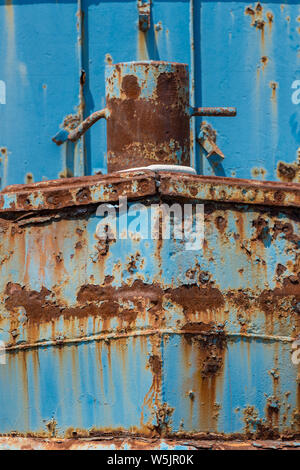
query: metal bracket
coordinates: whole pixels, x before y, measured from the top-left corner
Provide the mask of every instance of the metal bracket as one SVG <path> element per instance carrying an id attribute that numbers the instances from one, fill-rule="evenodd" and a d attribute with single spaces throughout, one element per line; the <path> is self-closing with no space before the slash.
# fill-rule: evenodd
<path id="1" fill-rule="evenodd" d="M 149 30 L 150 28 L 151 6 L 151 0 L 147 1 L 142 0 L 138 0 L 139 23 L 139 27 L 140 31 L 145 32 Z"/>
<path id="2" fill-rule="evenodd" d="M 218 155 L 221 159 L 225 158 L 223 153 L 216 144 L 216 131 L 208 124 L 204 122 L 201 127 L 197 140 L 207 153 L 206 157 L 208 158 L 212 156 L 214 154 Z"/>

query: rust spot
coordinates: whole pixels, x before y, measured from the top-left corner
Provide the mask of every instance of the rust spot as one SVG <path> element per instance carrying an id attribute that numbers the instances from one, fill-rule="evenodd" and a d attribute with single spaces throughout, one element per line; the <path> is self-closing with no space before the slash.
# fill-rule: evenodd
<path id="1" fill-rule="evenodd" d="M 272 290 L 265 290 L 259 295 L 258 302 L 262 310 L 267 314 L 277 313 L 276 312 L 283 308 L 282 305 L 283 301 L 286 305 L 289 297 L 290 299 L 290 311 L 300 301 L 300 281 L 298 277 L 294 276 L 290 276 L 289 278 L 284 278 L 282 287 L 279 287 Z"/>
<path id="2" fill-rule="evenodd" d="M 83 203 L 87 203 L 91 201 L 91 196 L 90 189 L 86 187 L 79 190 L 76 194 L 76 200 L 79 202 Z"/>
<path id="3" fill-rule="evenodd" d="M 47 203 L 48 203 L 50 207 L 52 206 L 61 207 L 65 205 L 71 205 L 73 204 L 73 200 L 71 192 L 67 190 L 62 190 L 58 191 L 52 190 L 51 191 L 47 191 L 45 194 L 45 199 Z M 21 206 L 22 204 L 22 200 L 19 201 L 19 196 L 18 198 L 18 202 Z M 27 196 L 26 195 L 20 195 L 21 199 Z"/>
<path id="4" fill-rule="evenodd" d="M 259 13 L 262 12 L 263 9 L 261 4 L 258 2 L 255 8 L 255 11 Z"/>
<path id="5" fill-rule="evenodd" d="M 189 285 L 185 286 L 182 286 L 172 290 L 167 288 L 166 292 L 170 295 L 171 300 L 175 302 L 183 308 L 183 312 L 186 316 L 190 313 L 199 312 L 218 309 L 224 306 L 224 299 L 222 293 L 218 289 L 211 286 L 203 287 L 199 287 L 195 285 Z"/>
<path id="6" fill-rule="evenodd" d="M 279 278 L 287 269 L 286 267 L 279 263 L 278 262 L 276 269 L 276 273 Z"/>
<path id="7" fill-rule="evenodd" d="M 64 119 L 62 126 L 65 129 L 69 131 L 74 130 L 80 123 L 80 116 L 71 114 L 68 114 Z"/>
<path id="8" fill-rule="evenodd" d="M 276 239 L 278 235 L 283 234 L 283 235 L 285 239 L 298 245 L 299 241 L 300 241 L 300 237 L 294 233 L 293 225 L 290 223 L 284 223 L 280 221 L 276 221 L 274 224 L 273 229 L 273 239 Z"/>
<path id="9" fill-rule="evenodd" d="M 105 55 L 105 62 L 110 65 L 113 63 L 113 59 L 111 55 L 108 53 Z"/>
<path id="10" fill-rule="evenodd" d="M 226 295 L 227 297 L 236 307 L 240 308 L 245 311 L 249 310 L 251 306 L 251 302 L 249 296 L 247 293 L 240 291 L 236 292 L 230 291 L 228 291 Z"/>
<path id="11" fill-rule="evenodd" d="M 172 415 L 174 411 L 174 408 L 170 407 L 167 403 L 163 403 L 156 407 L 155 415 L 156 419 L 156 425 L 154 425 L 154 428 L 157 434 L 160 436 L 168 435 L 170 431 L 170 420 Z"/>
<path id="12" fill-rule="evenodd" d="M 262 70 L 264 71 L 267 64 L 268 64 L 268 60 L 269 60 L 267 56 L 262 56 L 261 59 L 262 66 Z"/>
<path id="13" fill-rule="evenodd" d="M 260 167 L 254 167 L 251 171 L 252 176 L 255 178 L 257 178 L 264 179 L 266 175 L 266 170 L 264 168 Z"/>
<path id="14" fill-rule="evenodd" d="M 275 81 L 271 81 L 269 84 L 270 87 L 272 91 L 271 98 L 273 100 L 277 99 L 276 98 L 276 91 L 278 87 L 278 83 L 274 82 Z"/>
<path id="15" fill-rule="evenodd" d="M 218 353 L 218 349 L 216 345 L 210 345 L 209 350 L 203 362 L 201 373 L 203 377 L 207 377 L 213 375 L 214 375 L 221 369 L 223 364 L 222 355 Z"/>
<path id="16" fill-rule="evenodd" d="M 245 425 L 245 431 L 248 438 L 263 439 L 279 439 L 279 434 L 278 430 L 276 430 L 271 426 L 258 417 L 258 413 L 254 406 L 248 406 L 243 410 Z"/>
<path id="17" fill-rule="evenodd" d="M 32 173 L 27 173 L 25 179 L 25 184 L 29 184 L 33 183 L 33 177 Z"/>
<path id="18" fill-rule="evenodd" d="M 65 168 L 64 170 L 59 173 L 59 178 L 70 178 L 74 176 L 72 170 L 68 168 Z"/>
<path id="19" fill-rule="evenodd" d="M 222 231 L 223 233 L 227 226 L 227 222 L 225 218 L 221 216 L 217 216 L 215 220 L 215 224 L 218 230 Z"/>
<path id="20" fill-rule="evenodd" d="M 268 241 L 270 238 L 270 234 L 268 222 L 263 217 L 259 217 L 255 220 L 253 220 L 252 224 L 256 229 L 256 239 L 262 241 Z"/>
<path id="21" fill-rule="evenodd" d="M 245 10 L 245 14 L 253 16 L 255 16 L 255 12 L 251 7 L 247 7 Z"/>
<path id="22" fill-rule="evenodd" d="M 288 163 L 284 162 L 280 161 L 282 162 L 278 162 L 277 169 L 277 176 L 278 176 L 280 180 L 288 182 L 294 181 L 299 179 L 300 171 L 300 164 L 298 161 L 295 163 Z"/>
<path id="23" fill-rule="evenodd" d="M 272 29 L 272 25 L 274 20 L 274 16 L 272 12 L 267 12 L 266 15 L 268 22 L 268 24 L 271 32 Z"/>
<path id="24" fill-rule="evenodd" d="M 121 88 L 122 90 L 125 94 L 128 99 L 136 99 L 140 96 L 141 90 L 138 83 L 137 77 L 133 75 L 126 75 L 124 78 L 123 76 Z"/>
<path id="25" fill-rule="evenodd" d="M 158 78 L 157 87 L 157 92 L 158 100 L 164 101 L 167 106 L 171 106 L 175 101 L 177 99 L 178 93 L 176 78 L 174 74 L 165 72 L 167 73 L 161 73 Z"/>
<path id="26" fill-rule="evenodd" d="M 157 355 L 153 355 L 149 357 L 149 363 L 153 374 L 160 375 L 162 371 L 162 362 L 161 358 Z"/>

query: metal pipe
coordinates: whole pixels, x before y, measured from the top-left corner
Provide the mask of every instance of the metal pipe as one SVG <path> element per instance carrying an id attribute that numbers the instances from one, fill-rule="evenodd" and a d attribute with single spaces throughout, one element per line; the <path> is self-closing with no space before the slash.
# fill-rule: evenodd
<path id="1" fill-rule="evenodd" d="M 198 107 L 200 108 L 194 107 L 196 108 L 191 108 L 191 116 L 225 116 L 232 117 L 236 116 L 237 110 L 236 112 L 236 108 L 232 107 Z"/>
<path id="2" fill-rule="evenodd" d="M 92 125 L 102 118 L 106 119 L 109 115 L 109 110 L 106 108 L 102 109 L 93 113 L 89 116 L 82 122 L 75 129 L 68 133 L 66 130 L 62 130 L 57 133 L 52 139 L 57 145 L 61 145 L 64 142 L 68 140 L 74 142 L 78 140 Z"/>

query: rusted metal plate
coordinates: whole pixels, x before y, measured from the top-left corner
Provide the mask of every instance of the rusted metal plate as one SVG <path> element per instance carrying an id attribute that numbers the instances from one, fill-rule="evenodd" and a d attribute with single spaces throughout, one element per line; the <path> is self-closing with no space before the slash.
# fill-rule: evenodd
<path id="1" fill-rule="evenodd" d="M 101 178 L 101 194 L 81 207 L 74 203 L 68 210 L 54 205 L 48 213 L 36 209 L 20 214 L 15 209 L 2 211 L 0 219 L 1 238 L 0 254 L 0 339 L 6 343 L 8 363 L 0 366 L 1 433 L 37 436 L 82 437 L 102 435 L 106 433 L 129 433 L 141 436 L 191 438 L 198 436 L 271 439 L 296 437 L 300 433 L 299 368 L 291 361 L 292 345 L 299 331 L 300 280 L 299 275 L 299 233 L 298 188 L 294 185 L 286 185 L 287 197 L 274 204 L 276 191 L 284 191 L 281 184 L 252 184 L 258 191 L 244 203 L 245 191 L 250 191 L 250 182 L 238 181 L 239 201 L 225 197 L 220 190 L 209 196 L 212 183 L 230 194 L 237 180 L 226 186 L 223 179 L 143 173 L 136 175 L 131 173 Z M 138 229 L 129 231 L 128 238 L 100 240 L 95 234 L 99 220 L 94 203 L 112 201 L 117 208 L 118 184 L 123 195 L 123 185 L 133 200 L 129 202 L 129 209 L 133 210 L 136 197 L 143 203 L 145 213 L 151 213 L 151 205 L 165 202 L 183 204 L 186 199 L 204 201 L 205 235 L 203 248 L 189 252 L 179 240 L 142 238 Z M 37 189 L 42 196 L 48 192 L 46 183 L 31 187 L 32 193 Z M 99 184 L 96 180 L 83 179 L 82 187 Z M 127 189 L 137 187 L 140 183 L 146 186 L 142 192 Z M 66 180 L 65 185 L 72 193 L 74 182 Z M 17 188 L 10 188 L 5 194 L 18 194 Z M 124 222 L 123 215 L 118 214 L 119 223 Z M 107 188 L 108 195 L 103 197 L 103 188 Z"/>
<path id="2" fill-rule="evenodd" d="M 46 182 L 35 183 L 31 185 L 12 185 L 5 188 L 0 194 L 0 211 L 34 211 L 48 209 L 58 209 L 66 207 L 87 205 L 91 203 L 117 201 L 119 197 L 126 196 L 129 200 L 154 195 L 177 197 L 194 200 L 229 202 L 248 204 L 259 204 L 269 206 L 300 207 L 300 185 L 295 183 L 265 182 L 230 178 L 195 176 L 188 176 L 184 174 L 139 170 L 116 173 L 108 175 L 99 175 L 77 178 L 68 178 Z"/>
<path id="3" fill-rule="evenodd" d="M 244 179 L 202 176 L 194 176 L 192 177 L 183 175 L 179 177 L 175 175 L 168 175 L 164 173 L 160 177 L 160 193 L 166 196 L 181 196 L 188 199 L 193 199 L 217 201 L 224 202 L 233 202 L 247 204 L 260 204 L 268 206 L 283 206 L 300 207 L 300 185 L 296 183 L 281 183 L 268 181 L 248 180 Z"/>
<path id="4" fill-rule="evenodd" d="M 103 176 L 97 175 L 78 178 L 68 178 L 37 183 L 30 185 L 14 185 L 6 187 L 0 194 L 0 210 L 7 211 L 34 211 L 48 209 L 56 209 L 74 206 L 80 206 L 100 202 L 117 201 L 119 197 L 125 196 L 131 199 L 156 194 L 156 185 L 153 172 L 149 171 L 142 171 L 144 172 L 125 173 Z"/>
<path id="5" fill-rule="evenodd" d="M 111 450 L 109 451 L 130 450 L 140 451 L 146 450 L 151 451 L 155 450 L 182 451 L 192 450 L 196 451 L 207 450 L 300 450 L 300 441 L 239 441 L 199 440 L 174 440 L 166 439 L 126 438 L 108 437 L 104 439 L 97 438 L 83 439 L 47 439 L 15 437 L 0 437 L 0 449 L 3 450 Z"/>

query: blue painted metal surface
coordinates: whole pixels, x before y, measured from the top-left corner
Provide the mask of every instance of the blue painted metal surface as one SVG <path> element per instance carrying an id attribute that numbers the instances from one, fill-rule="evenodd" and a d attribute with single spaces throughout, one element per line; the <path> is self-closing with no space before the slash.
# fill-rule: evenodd
<path id="1" fill-rule="evenodd" d="M 271 206 L 266 200 L 263 206 L 250 199 L 249 204 L 226 201 L 221 192 L 219 201 L 205 202 L 205 241 L 202 249 L 188 251 L 180 240 L 143 239 L 139 235 L 145 227 L 145 220 L 140 226 L 133 224 L 135 199 L 147 203 L 144 214 L 151 212 L 151 205 L 171 196 L 174 204 L 191 191 L 190 202 L 197 201 L 197 189 L 210 192 L 210 179 L 187 175 L 128 172 L 119 177 L 102 177 L 102 185 L 107 182 L 106 190 L 96 200 L 116 204 L 118 196 L 130 194 L 129 187 L 141 188 L 130 196 L 128 219 L 120 213 L 119 225 L 132 228 L 128 238 L 100 240 L 95 234 L 99 218 L 95 213 L 96 207 L 87 198 L 82 207 L 70 203 L 67 194 L 67 181 L 51 195 L 58 208 L 43 214 L 36 208 L 6 217 L 2 211 L 1 226 L 2 236 L 0 276 L 1 306 L 1 338 L 7 345 L 8 364 L 0 367 L 0 399 L 3 406 L 0 432 L 43 435 L 72 436 L 130 432 L 147 436 L 176 436 L 215 433 L 222 435 L 274 438 L 280 435 L 296 435 L 299 430 L 299 398 L 298 367 L 291 361 L 292 343 L 298 331 L 299 287 L 298 273 L 299 233 L 299 188 L 294 185 L 298 200 Z M 47 196 L 56 183 L 31 188 L 32 194 L 37 190 Z M 269 202 L 273 193 L 278 195 L 283 185 L 275 184 L 269 191 Z M 88 195 L 87 180 L 81 180 L 80 194 Z M 16 201 L 22 195 L 16 186 Z M 65 199 L 65 208 L 59 201 Z"/>
<path id="2" fill-rule="evenodd" d="M 56 178 L 65 173 L 67 165 L 77 175 L 82 174 L 82 156 L 72 148 L 54 149 L 50 137 L 68 113 L 76 113 L 79 102 L 79 48 L 77 47 L 78 33 L 76 26 L 77 19 L 76 14 L 78 8 L 75 2 L 65 3 L 53 3 L 37 2 L 33 4 L 21 1 L 1 1 L 0 6 L 1 53 L 0 64 L 1 74 L 0 78 L 6 85 L 6 105 L 0 104 L 1 133 L 0 138 L 0 147 L 5 149 L 7 157 L 1 161 L 1 188 L 10 183 L 21 183 Z"/>
<path id="3" fill-rule="evenodd" d="M 204 159 L 204 174 L 213 174 L 236 177 L 272 180 L 285 179 L 284 171 L 278 174 L 277 168 L 280 161 L 294 164 L 297 174 L 293 180 L 299 182 L 299 153 L 300 131 L 299 125 L 300 111 L 299 102 L 292 97 L 295 91 L 292 87 L 295 80 L 299 80 L 299 17 L 300 13 L 299 2 L 293 0 L 282 2 L 264 2 L 260 3 L 242 2 L 221 2 L 205 1 L 201 3 L 200 24 L 201 44 L 198 44 L 197 55 L 201 63 L 201 99 L 203 103 L 209 102 L 211 106 L 234 100 L 239 112 L 234 124 L 210 119 L 209 121 L 218 132 L 218 144 L 227 158 L 217 169 L 212 168 L 208 161 Z"/>
<path id="4" fill-rule="evenodd" d="M 300 396 L 298 367 L 291 361 L 292 343 L 299 331 L 299 185 L 299 128 L 298 78 L 299 66 L 299 5 L 293 1 L 265 3 L 158 0 L 152 1 L 149 31 L 139 30 L 137 1 L 24 2 L 25 0 L 0 2 L 0 42 L 6 53 L 0 54 L 1 184 L 31 183 L 9 188 L 0 194 L 0 340 L 6 343 L 8 363 L 0 366 L 0 434 L 71 437 L 129 433 L 145 436 L 200 437 L 211 435 L 274 438 L 300 435 Z M 231 104 L 239 109 L 235 120 L 197 117 L 191 127 L 192 164 L 208 178 L 143 171 L 118 175 L 80 177 L 107 170 L 106 123 L 100 122 L 75 144 L 70 142 L 57 147 L 51 140 L 59 124 L 69 132 L 94 111 L 105 107 L 104 65 L 133 60 L 174 60 L 190 65 L 190 106 L 217 106 Z M 179 241 L 139 239 L 137 225 L 131 238 L 101 241 L 96 236 L 96 205 L 104 202 L 117 206 L 119 196 L 127 196 L 131 209 L 137 199 L 146 204 L 146 213 L 150 212 L 150 203 L 177 202 L 205 202 L 205 241 L 202 249 L 187 252 Z M 218 178 L 210 175 L 255 179 L 282 180 L 285 184 Z M 46 180 L 73 175 L 79 177 L 31 185 L 32 181 Z"/>
<path id="5" fill-rule="evenodd" d="M 199 173 L 269 180 L 298 181 L 299 111 L 299 52 L 299 6 L 296 1 L 255 3 L 188 0 L 169 2 L 158 0 L 152 2 L 150 28 L 146 33 L 139 29 L 137 2 L 133 0 L 111 1 L 36 2 L 29 4 L 22 0 L 1 0 L 1 80 L 6 86 L 6 104 L 0 104 L 1 132 L 0 144 L 6 157 L 1 160 L 2 188 L 7 184 L 28 182 L 73 175 L 94 174 L 98 169 L 106 173 L 106 131 L 104 122 L 98 123 L 77 146 L 71 143 L 57 149 L 50 140 L 59 126 L 70 114 L 78 120 L 105 106 L 104 68 L 106 63 L 149 59 L 181 62 L 189 64 L 191 79 L 190 99 L 192 105 L 213 106 L 232 104 L 238 108 L 238 117 L 232 121 L 220 121 L 214 118 L 204 119 L 217 132 L 217 145 L 226 157 L 224 161 L 216 154 L 206 159 L 206 151 L 194 141 L 200 132 L 201 118 L 197 119 L 191 130 L 192 161 Z"/>

